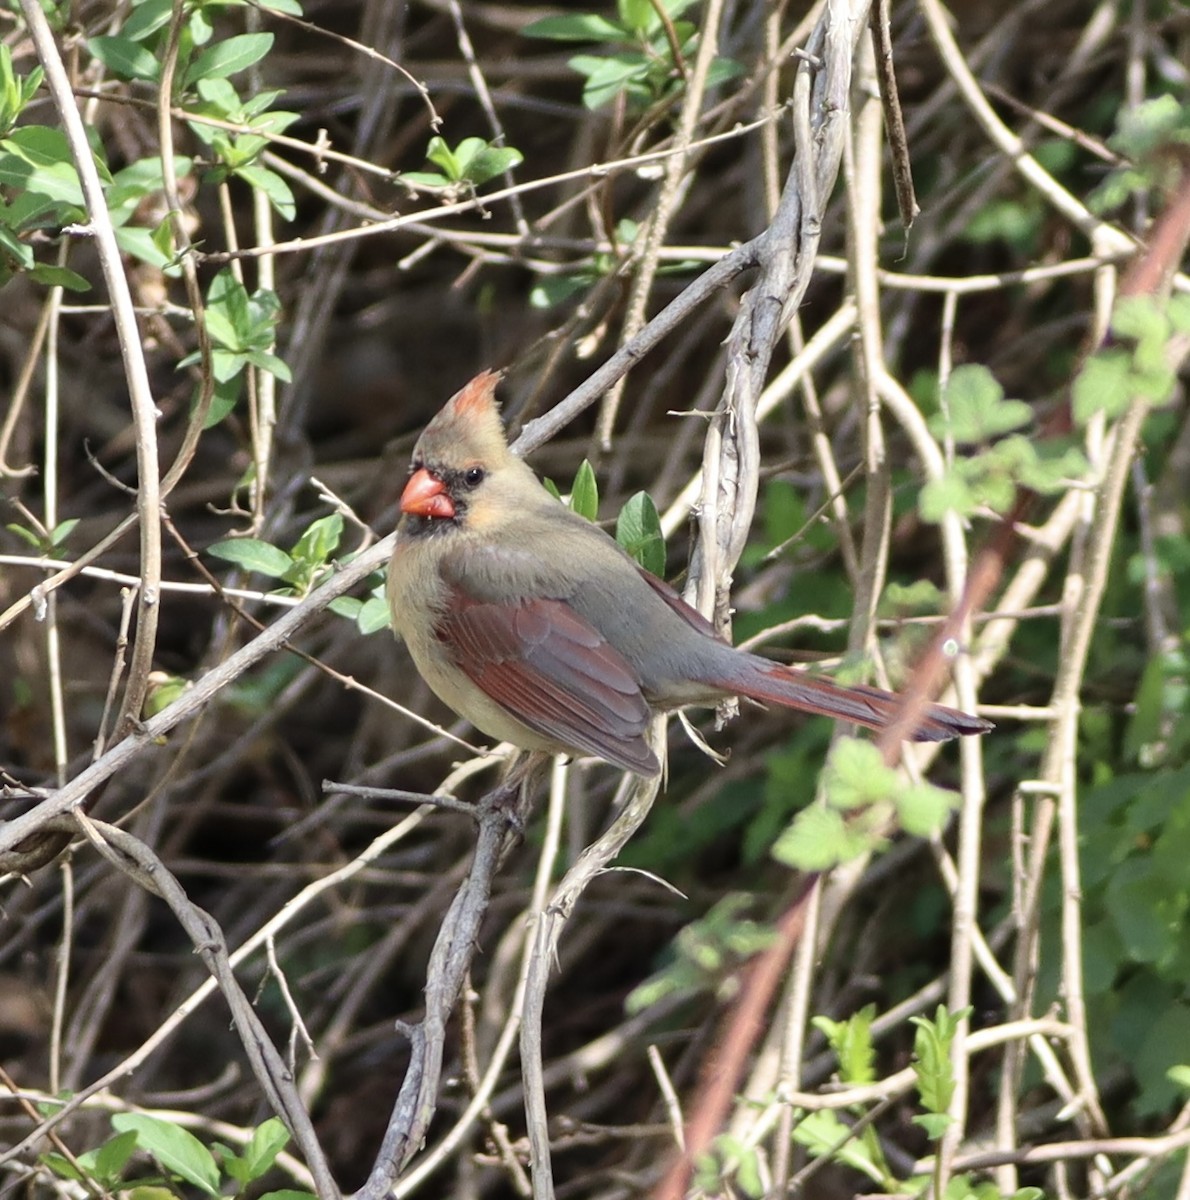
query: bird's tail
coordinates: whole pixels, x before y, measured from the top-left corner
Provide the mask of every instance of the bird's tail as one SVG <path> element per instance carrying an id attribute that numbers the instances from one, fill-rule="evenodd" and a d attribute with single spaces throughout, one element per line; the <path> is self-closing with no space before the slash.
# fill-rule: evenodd
<path id="1" fill-rule="evenodd" d="M 731 679 L 714 680 L 718 686 L 758 701 L 853 722 L 874 729 L 884 729 L 899 717 L 906 703 L 905 698 L 876 688 L 862 685 L 846 686 L 754 655 L 738 653 Z M 983 734 L 994 727 L 989 721 L 942 705 L 927 704 L 917 716 L 910 736 L 916 741 L 942 741 L 965 735 Z"/>

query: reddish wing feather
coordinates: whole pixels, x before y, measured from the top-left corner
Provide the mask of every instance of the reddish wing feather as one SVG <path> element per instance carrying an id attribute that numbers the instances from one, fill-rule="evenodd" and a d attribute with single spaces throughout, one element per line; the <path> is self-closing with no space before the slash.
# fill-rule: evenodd
<path id="1" fill-rule="evenodd" d="M 455 663 L 481 690 L 527 727 L 565 746 L 595 754 L 626 769 L 651 774 L 660 768 L 644 737 L 652 713 L 626 660 L 563 601 L 536 598 L 516 604 L 476 601 L 457 587 L 436 631 Z"/>

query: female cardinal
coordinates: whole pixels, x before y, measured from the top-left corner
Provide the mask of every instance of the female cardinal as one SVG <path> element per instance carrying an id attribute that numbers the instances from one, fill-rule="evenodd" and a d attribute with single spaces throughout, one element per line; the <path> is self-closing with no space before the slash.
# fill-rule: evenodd
<path id="1" fill-rule="evenodd" d="M 878 728 L 888 725 L 899 711 L 900 698 L 875 688 L 842 686 L 734 648 L 667 584 L 644 570 L 605 532 L 559 503 L 508 447 L 494 395 L 499 374 L 484 371 L 457 393 L 425 429 L 414 450 L 410 477 L 401 497 L 397 544 L 388 570 L 387 591 L 395 632 L 404 639 L 420 673 L 440 699 L 484 733 L 526 749 L 591 754 L 642 776 L 659 772 L 659 762 L 645 739 L 654 713 L 741 696 Z M 926 709 L 912 735 L 918 740 L 940 740 L 987 731 L 989 722 L 935 704 Z"/>

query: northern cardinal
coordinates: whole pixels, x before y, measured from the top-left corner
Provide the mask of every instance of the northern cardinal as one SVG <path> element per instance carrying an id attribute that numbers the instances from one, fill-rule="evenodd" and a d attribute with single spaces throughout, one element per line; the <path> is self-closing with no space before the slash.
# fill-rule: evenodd
<path id="1" fill-rule="evenodd" d="M 666 583 L 641 568 L 609 535 L 559 502 L 543 487 L 529 467 L 509 451 L 494 394 L 499 374 L 484 371 L 458 392 L 429 424 L 415 446 L 386 586 L 394 630 L 404 640 L 420 673 L 438 697 L 482 732 L 525 749 L 596 756 L 639 775 L 654 775 L 661 768 L 645 737 L 653 714 L 740 696 L 880 728 L 892 722 L 902 701 L 891 693 L 868 687 L 845 687 L 734 648 Z M 916 740 L 941 740 L 988 731 L 990 723 L 950 708 L 931 704 L 912 733 Z"/>

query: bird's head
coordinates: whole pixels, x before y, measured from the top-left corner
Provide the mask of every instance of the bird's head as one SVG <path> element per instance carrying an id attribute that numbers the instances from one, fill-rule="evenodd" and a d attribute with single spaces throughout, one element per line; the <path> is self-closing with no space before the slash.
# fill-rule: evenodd
<path id="1" fill-rule="evenodd" d="M 401 496 L 400 508 L 417 532 L 435 532 L 466 523 L 472 525 L 483 522 L 485 510 L 498 503 L 504 487 L 531 473 L 509 450 L 494 392 L 501 375 L 497 372 L 485 371 L 474 378 L 450 399 L 423 432 L 414 449 L 410 477 Z"/>

